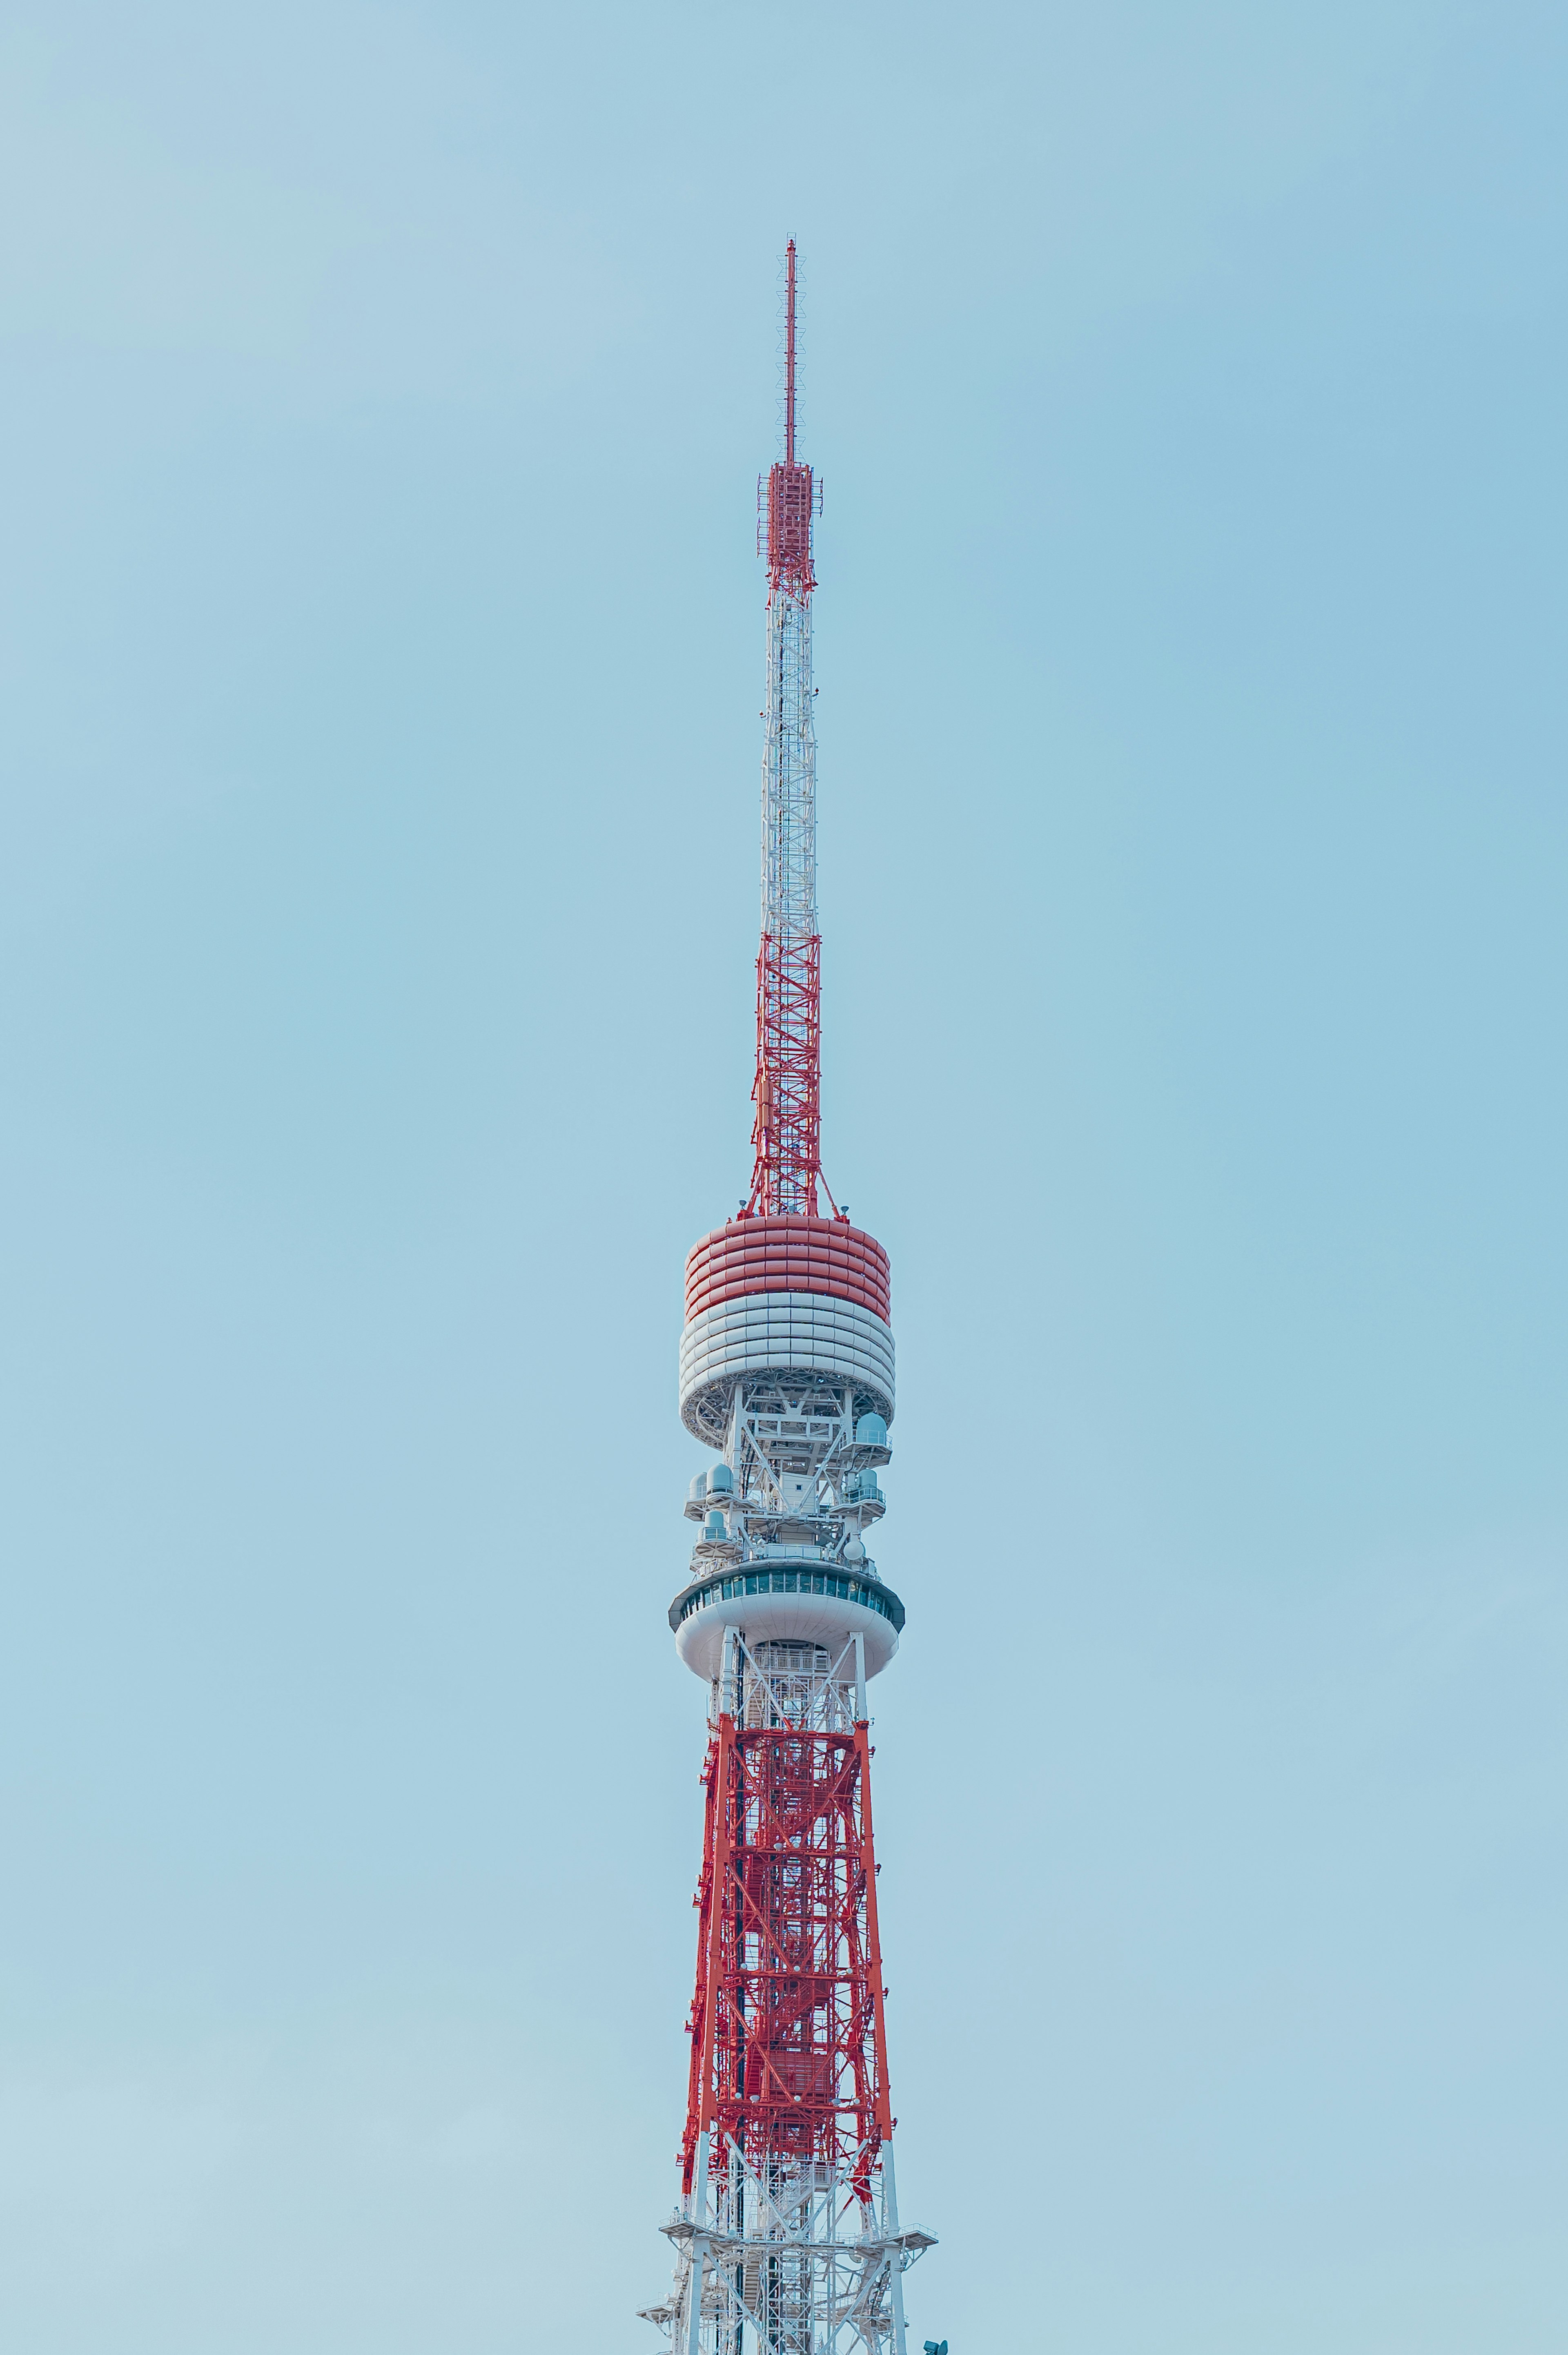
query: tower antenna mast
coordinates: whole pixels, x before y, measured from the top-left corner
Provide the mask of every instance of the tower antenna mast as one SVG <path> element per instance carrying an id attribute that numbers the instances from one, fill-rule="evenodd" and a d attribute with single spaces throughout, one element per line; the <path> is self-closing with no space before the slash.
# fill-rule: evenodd
<path id="1" fill-rule="evenodd" d="M 792 468 L 795 463 L 796 342 L 797 256 L 795 241 L 791 239 L 788 245 L 786 261 L 786 435 L 785 464 Z"/>
<path id="2" fill-rule="evenodd" d="M 752 1177 L 747 1215 L 812 1217 L 819 1211 L 819 1187 L 833 1202 L 821 1174 L 820 1143 L 821 979 L 816 886 L 816 753 L 811 670 L 812 523 L 821 507 L 821 486 L 810 466 L 797 463 L 797 254 L 791 239 L 785 262 L 785 453 L 766 478 L 766 550 L 768 578 L 766 725 L 762 782 L 762 887 L 758 980 Z"/>

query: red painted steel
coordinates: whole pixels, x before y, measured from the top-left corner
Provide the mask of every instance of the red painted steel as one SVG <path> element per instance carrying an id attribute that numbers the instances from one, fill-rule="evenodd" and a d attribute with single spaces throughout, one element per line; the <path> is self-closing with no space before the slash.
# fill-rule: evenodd
<path id="1" fill-rule="evenodd" d="M 853 1303 L 890 1322 L 890 1269 L 887 1252 L 874 1238 L 841 1219 L 748 1217 L 736 1220 L 701 1238 L 688 1255 L 685 1273 L 686 1321 L 726 1301 L 754 1294 L 789 1291 L 823 1295 Z"/>
<path id="2" fill-rule="evenodd" d="M 768 482 L 767 514 L 767 548 L 770 590 L 783 587 L 797 597 L 808 598 L 815 587 L 810 527 L 814 514 L 820 511 L 820 493 L 811 467 L 797 464 L 795 442 L 796 395 L 797 250 L 792 239 L 786 249 L 786 410 L 784 459 L 771 467 Z"/>
<path id="3" fill-rule="evenodd" d="M 681 2157 L 683 2190 L 692 2191 L 699 2137 L 711 2130 L 710 2169 L 716 2179 L 727 2172 L 731 2141 L 770 2180 L 813 2163 L 843 2167 L 863 2203 L 870 2200 L 872 2170 L 895 2123 L 890 2113 L 870 1797 L 870 1746 L 863 1721 L 851 1732 L 810 1732 L 788 1723 L 748 1728 L 722 1714 L 704 1773 L 707 1794 L 695 1989 L 687 2026 L 692 2041 L 688 2111 Z"/>
<path id="4" fill-rule="evenodd" d="M 775 464 L 768 474 L 767 497 L 767 542 L 770 587 L 783 587 L 798 597 L 809 597 L 816 585 L 810 527 L 818 506 L 818 492 L 810 466 Z"/>
<path id="5" fill-rule="evenodd" d="M 747 1209 L 754 1214 L 793 1214 L 802 1203 L 815 1211 L 821 1174 L 820 1114 L 820 936 L 790 943 L 764 933 L 758 960 L 758 1060 L 754 1091 L 754 1174 Z"/>

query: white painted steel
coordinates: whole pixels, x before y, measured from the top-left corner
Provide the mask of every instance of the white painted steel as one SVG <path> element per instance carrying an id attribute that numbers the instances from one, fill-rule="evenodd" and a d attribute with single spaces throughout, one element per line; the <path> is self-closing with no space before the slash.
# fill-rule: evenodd
<path id="1" fill-rule="evenodd" d="M 699 2355 L 705 2261 L 707 2244 L 702 2230 L 705 2222 L 709 2169 L 709 2134 L 705 2126 L 700 2134 L 694 2182 L 695 2202 L 694 2222 L 697 2228 L 691 2243 L 692 2268 L 688 2285 L 687 2308 L 688 2314 L 687 2355 Z"/>
<path id="2" fill-rule="evenodd" d="M 891 2139 L 882 2148 L 883 2191 L 885 2207 L 885 2228 L 895 2240 L 899 2233 L 896 2198 L 895 2154 Z M 893 2320 L 893 2355 L 906 2355 L 906 2328 L 903 2298 L 902 2266 L 896 2264 L 891 2269 L 890 2283 Z"/>
<path id="3" fill-rule="evenodd" d="M 665 2333 L 668 2347 L 693 2355 L 731 2355 L 744 2342 L 747 2355 L 904 2355 L 902 2275 L 936 2242 L 928 2232 L 900 2229 L 888 2196 L 889 2142 L 870 2158 L 871 2201 L 860 2204 L 853 2167 L 755 2168 L 732 2138 L 711 2222 L 700 2231 L 690 2215 L 674 2217 L 662 2228 L 675 2249 L 674 2276 L 668 2298 L 641 2314 Z"/>
<path id="4" fill-rule="evenodd" d="M 674 1636 L 678 1656 L 692 1671 L 709 1683 L 720 1674 L 726 1629 L 735 1627 L 750 1647 L 767 1642 L 806 1642 L 824 1646 L 836 1656 L 857 1636 L 863 1640 L 866 1678 L 874 1677 L 894 1657 L 899 1640 L 891 1622 L 867 1606 L 827 1595 L 768 1593 L 713 1600 L 682 1622 Z M 842 1565 L 816 1565 L 842 1572 Z M 759 1564 L 760 1568 L 799 1566 Z"/>
<path id="5" fill-rule="evenodd" d="M 799 946 L 817 933 L 816 867 L 816 752 L 811 672 L 811 602 L 779 585 L 769 597 L 767 618 L 767 724 L 762 773 L 762 932 L 781 943 Z"/>
<path id="6" fill-rule="evenodd" d="M 762 934 L 789 963 L 806 954 L 818 931 L 816 895 L 816 751 L 812 708 L 810 601 L 780 585 L 774 587 L 768 607 L 767 731 L 762 771 Z M 817 1177 L 787 1154 L 774 1173 L 775 1197 L 768 1207 L 790 1216 L 817 1213 Z"/>
<path id="7" fill-rule="evenodd" d="M 825 1295 L 790 1292 L 750 1295 L 717 1305 L 691 1320 L 683 1330 L 680 1351 L 679 1397 L 683 1419 L 694 1435 L 711 1444 L 724 1426 L 723 1408 L 736 1380 L 766 1371 L 815 1372 L 832 1380 L 851 1381 L 875 1400 L 877 1410 L 891 1423 L 895 1406 L 895 1349 L 891 1328 L 871 1311 Z"/>

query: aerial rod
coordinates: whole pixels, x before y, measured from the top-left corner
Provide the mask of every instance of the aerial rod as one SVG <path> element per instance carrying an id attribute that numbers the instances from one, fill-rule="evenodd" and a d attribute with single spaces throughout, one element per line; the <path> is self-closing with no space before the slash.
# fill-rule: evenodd
<path id="1" fill-rule="evenodd" d="M 754 1090 L 754 1168 L 745 1216 L 816 1218 L 825 1184 L 820 1156 L 820 950 L 816 896 L 815 745 L 811 672 L 812 521 L 817 499 L 813 469 L 798 460 L 796 430 L 798 254 L 792 237 L 787 246 L 784 274 L 784 454 L 769 470 L 767 487 L 768 655 L 762 794 L 762 922 L 758 969 L 758 1058 Z"/>
<path id="2" fill-rule="evenodd" d="M 795 240 L 791 238 L 788 242 L 786 262 L 786 432 L 785 464 L 792 468 L 795 464 L 797 251 Z"/>

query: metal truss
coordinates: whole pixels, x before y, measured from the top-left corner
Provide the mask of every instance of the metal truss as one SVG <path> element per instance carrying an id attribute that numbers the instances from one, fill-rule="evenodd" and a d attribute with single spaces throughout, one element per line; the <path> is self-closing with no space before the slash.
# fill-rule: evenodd
<path id="1" fill-rule="evenodd" d="M 857 1636 L 835 1658 L 810 1643 L 751 1645 L 727 1630 L 705 1777 L 707 1793 L 687 2119 L 682 2151 L 683 2211 L 665 2228 L 678 2250 L 673 2296 L 646 2316 L 665 2327 L 679 2355 L 742 2355 L 747 2326 L 758 2355 L 905 2355 L 901 2275 L 932 2239 L 899 2230 L 894 2177 L 872 1817 L 863 1646 Z"/>
<path id="2" fill-rule="evenodd" d="M 820 1159 L 820 943 L 816 900 L 816 758 L 811 669 L 812 520 L 821 505 L 821 489 L 810 468 L 796 459 L 796 258 L 792 241 L 787 257 L 785 445 L 782 462 L 771 467 L 767 486 L 768 649 L 762 798 L 762 882 L 761 942 L 758 962 L 758 1062 L 754 1092 L 754 1170 L 747 1213 L 789 1216 L 817 1216 Z"/>
<path id="3" fill-rule="evenodd" d="M 720 2170 L 723 2184 L 705 2231 L 687 2217 L 674 2217 L 663 2229 L 678 2252 L 671 2296 L 660 2307 L 642 2310 L 644 2318 L 664 2327 L 675 2350 L 689 2347 L 694 2300 L 700 2355 L 738 2355 L 748 2327 L 756 2348 L 788 2355 L 890 2355 L 902 2345 L 901 2275 L 935 2241 L 921 2230 L 900 2232 L 888 2211 L 885 2181 L 880 2181 L 868 2215 L 861 2210 L 847 2171 L 819 2167 L 787 2175 L 753 2164 L 732 2138 Z"/>
<path id="4" fill-rule="evenodd" d="M 816 1216 L 820 1164 L 821 945 L 816 904 L 816 749 L 812 709 L 810 598 L 781 584 L 771 591 L 768 612 L 768 700 L 762 787 L 762 938 L 758 961 L 758 1064 L 754 1092 L 754 1172 L 748 1209 L 755 1215 Z"/>
<path id="5" fill-rule="evenodd" d="M 735 1499 L 726 1515 L 726 1536 L 739 1553 L 781 1542 L 812 1543 L 827 1561 L 842 1559 L 846 1544 L 884 1515 L 886 1502 L 874 1486 L 862 1496 L 855 1476 L 889 1461 L 888 1446 L 856 1442 L 855 1427 L 864 1401 L 853 1385 L 776 1373 L 736 1384 L 732 1397 L 727 1456 L 736 1476 Z M 689 1517 L 701 1519 L 706 1503 L 693 1501 Z M 698 1543 L 693 1561 L 713 1550 Z"/>

